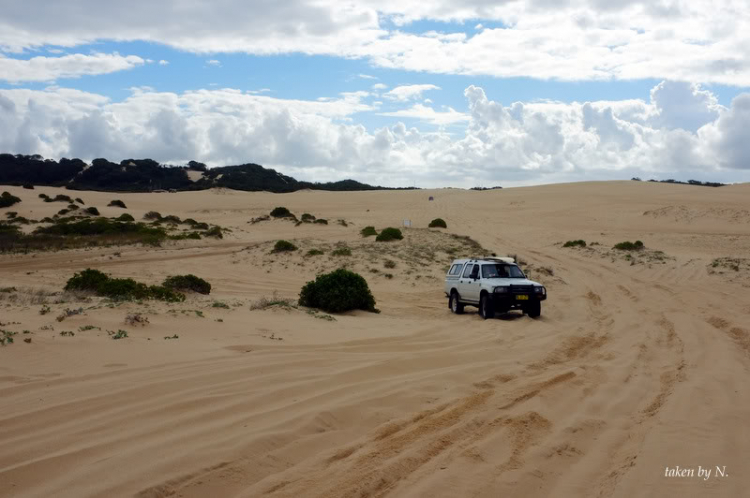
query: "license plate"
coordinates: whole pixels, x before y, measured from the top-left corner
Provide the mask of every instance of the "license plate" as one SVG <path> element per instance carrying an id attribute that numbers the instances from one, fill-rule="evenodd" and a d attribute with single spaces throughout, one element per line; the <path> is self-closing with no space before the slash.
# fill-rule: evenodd
<path id="1" fill-rule="evenodd" d="M 527 295 L 517 295 L 516 298 L 516 300 L 529 300 L 529 296 Z"/>

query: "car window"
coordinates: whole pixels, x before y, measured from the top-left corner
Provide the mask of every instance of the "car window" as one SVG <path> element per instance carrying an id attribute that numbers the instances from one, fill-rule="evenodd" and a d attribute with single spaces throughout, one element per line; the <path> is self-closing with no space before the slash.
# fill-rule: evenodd
<path id="1" fill-rule="evenodd" d="M 463 264 L 455 264 L 451 269 L 449 273 L 449 274 L 453 276 L 460 275 L 461 271 L 463 268 Z"/>
<path id="2" fill-rule="evenodd" d="M 482 278 L 498 278 L 499 276 L 498 269 L 498 265 L 491 264 L 489 265 L 482 265 Z"/>
<path id="3" fill-rule="evenodd" d="M 470 278 L 474 265 L 470 264 L 467 264 L 465 268 L 465 270 L 463 274 L 463 278 Z"/>

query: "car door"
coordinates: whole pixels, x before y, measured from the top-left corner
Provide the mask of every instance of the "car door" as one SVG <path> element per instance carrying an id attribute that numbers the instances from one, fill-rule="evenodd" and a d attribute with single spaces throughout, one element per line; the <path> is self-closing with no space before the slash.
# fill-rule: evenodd
<path id="1" fill-rule="evenodd" d="M 478 279 L 479 273 L 479 264 L 467 264 L 460 280 L 459 287 L 459 292 L 463 301 L 474 302 L 478 302 L 480 290 L 480 280 Z"/>

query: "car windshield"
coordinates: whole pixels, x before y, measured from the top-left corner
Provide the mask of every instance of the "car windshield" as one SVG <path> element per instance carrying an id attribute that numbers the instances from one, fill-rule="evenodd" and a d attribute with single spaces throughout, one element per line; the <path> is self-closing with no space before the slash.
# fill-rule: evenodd
<path id="1" fill-rule="evenodd" d="M 482 266 L 482 278 L 526 278 L 518 266 L 510 264 L 487 264 Z"/>

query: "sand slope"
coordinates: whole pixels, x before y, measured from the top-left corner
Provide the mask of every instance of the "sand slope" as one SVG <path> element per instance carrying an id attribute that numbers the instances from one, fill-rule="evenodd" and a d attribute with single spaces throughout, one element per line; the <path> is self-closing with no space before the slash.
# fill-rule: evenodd
<path id="1" fill-rule="evenodd" d="M 750 367 L 750 185 L 713 188 L 629 182 L 557 185 L 482 192 L 450 191 L 267 194 L 220 191 L 168 194 L 75 193 L 109 217 L 124 210 L 104 207 L 113 198 L 123 199 L 136 219 L 149 210 L 220 224 L 233 230 L 225 239 L 167 243 L 163 248 L 124 247 L 29 255 L 0 255 L 0 287 L 16 287 L 16 293 L 0 293 L 0 329 L 19 331 L 14 344 L 0 348 L 0 496 L 36 497 L 125 496 L 349 497 L 644 496 L 742 497 L 750 485 L 746 454 L 750 444 L 750 391 L 745 387 Z M 512 314 L 483 322 L 471 307 L 463 317 L 450 314 L 442 290 L 442 276 L 452 248 L 467 249 L 449 234 L 469 235 L 497 254 L 516 253 L 551 293 L 539 321 Z M 88 266 L 154 283 L 174 273 L 196 273 L 214 284 L 211 296 L 192 296 L 183 304 L 131 303 L 115 305 L 55 295 L 73 273 Z M 343 263 L 367 277 L 382 314 L 359 312 L 331 317 L 294 308 L 249 309 L 261 297 L 295 298 L 304 282 Z M 421 228 L 437 216 L 448 221 L 448 234 L 411 229 L 405 241 L 383 247 L 357 234 L 365 225 L 399 226 L 404 218 Z M 31 219 L 50 216 L 64 205 L 41 202 L 37 195 L 65 192 L 53 188 L 10 189 L 24 201 L 10 209 Z M 329 226 L 295 225 L 288 221 L 247 222 L 277 206 L 329 219 Z M 664 478 L 665 466 L 687 468 L 726 466 L 727 478 Z M 643 240 L 648 251 L 630 259 L 610 249 L 617 241 Z M 273 241 L 290 239 L 303 249 L 292 255 L 269 255 Z M 564 249 L 561 243 L 575 238 L 600 243 L 586 249 Z M 125 325 L 125 315 L 138 312 L 150 319 L 145 327 Z M 353 257 L 331 257 L 329 251 L 342 243 L 353 249 Z M 56 321 L 63 309 L 80 307 L 85 313 Z M 127 329 L 129 338 L 112 341 L 105 331 Z M 323 248 L 328 254 L 312 258 L 302 256 L 309 248 Z M 52 310 L 41 316 L 42 301 Z"/>

